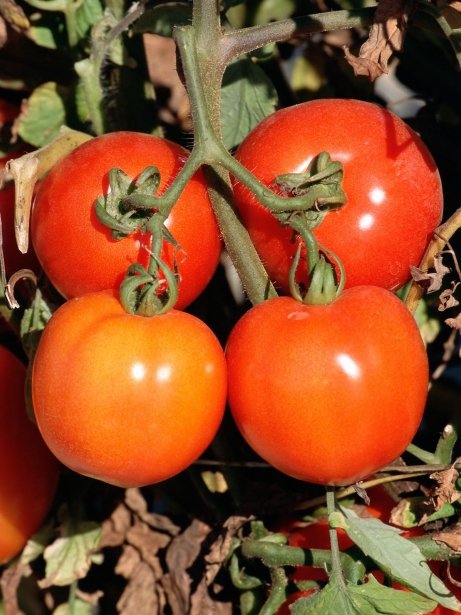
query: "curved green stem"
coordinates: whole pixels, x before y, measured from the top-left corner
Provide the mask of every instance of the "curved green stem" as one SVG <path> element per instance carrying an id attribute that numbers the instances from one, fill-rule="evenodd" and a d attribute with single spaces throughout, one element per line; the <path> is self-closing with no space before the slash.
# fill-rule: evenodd
<path id="1" fill-rule="evenodd" d="M 337 529 L 330 526 L 329 531 L 332 561 L 331 576 L 334 576 L 341 585 L 345 585 L 341 563 L 339 545 L 337 533 Z M 326 499 L 328 515 L 330 516 L 336 512 L 336 499 L 335 494 L 336 490 L 335 487 L 326 487 Z"/>
<path id="2" fill-rule="evenodd" d="M 286 40 L 296 36 L 304 36 L 320 32 L 349 28 L 369 26 L 373 23 L 373 17 L 376 6 L 360 9 L 335 11 L 304 16 L 274 22 L 261 26 L 256 26 L 229 32 L 222 37 L 220 45 L 220 61 L 224 67 L 238 56 L 255 50 L 267 44 Z"/>

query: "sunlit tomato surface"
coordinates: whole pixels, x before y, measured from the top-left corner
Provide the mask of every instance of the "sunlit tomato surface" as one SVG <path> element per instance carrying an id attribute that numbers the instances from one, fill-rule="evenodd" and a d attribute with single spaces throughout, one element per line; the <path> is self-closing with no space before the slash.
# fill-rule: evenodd
<path id="1" fill-rule="evenodd" d="M 360 101 L 328 99 L 305 103 L 278 111 L 261 122 L 242 143 L 235 157 L 265 184 L 274 187 L 274 180 L 280 174 L 304 172 L 312 158 L 323 151 L 329 152 L 333 160 L 341 162 L 344 170 L 343 187 L 348 201 L 339 211 L 330 212 L 315 230 L 317 240 L 340 258 L 346 269 L 346 286 L 371 284 L 395 290 L 410 278 L 409 265 L 418 265 L 431 235 L 441 220 L 442 208 L 442 189 L 437 168 L 428 150 L 419 137 L 400 119 L 381 107 Z M 270 276 L 286 291 L 288 274 L 297 246 L 290 228 L 282 226 L 254 197 L 241 183 L 236 182 L 234 188 L 238 209 Z M 298 274 L 305 277 L 305 261 Z"/>
<path id="2" fill-rule="evenodd" d="M 281 471 L 296 478 L 320 484 L 345 485 L 362 479 L 390 462 L 403 452 L 417 431 L 425 405 L 428 383 L 428 367 L 425 349 L 415 322 L 403 303 L 390 292 L 382 288 L 361 286 L 344 291 L 337 300 L 326 306 L 307 306 L 288 297 L 279 297 L 256 305 L 242 317 L 231 333 L 226 350 L 229 381 L 229 404 L 238 427 L 250 445 L 264 459 Z"/>
<path id="3" fill-rule="evenodd" d="M 45 445 L 36 426 L 32 423 L 26 413 L 24 397 L 26 370 L 22 363 L 4 347 L 0 347 L 0 564 L 18 554 L 32 534 L 40 527 L 48 512 L 54 495 L 59 473 L 59 464 Z"/>
<path id="4" fill-rule="evenodd" d="M 127 486 L 140 486 L 164 480 L 183 470 L 194 461 L 210 443 L 222 419 L 225 404 L 227 380 L 224 353 L 216 337 L 203 322 L 187 313 L 175 310 L 163 315 L 148 318 L 125 313 L 118 300 L 108 292 L 89 294 L 69 301 L 58 309 L 47 325 L 39 344 L 33 367 L 32 384 L 33 405 L 39 428 L 45 441 L 58 459 L 73 470 L 116 485 Z"/>
<path id="5" fill-rule="evenodd" d="M 185 149 L 167 140 L 141 133 L 118 132 L 103 135 L 82 144 L 61 161 L 57 163 L 42 184 L 34 203 L 31 228 L 33 245 L 44 270 L 55 287 L 66 298 L 78 296 L 88 292 L 117 288 L 129 266 L 136 261 L 147 267 L 152 237 L 136 232 L 120 241 L 113 240 L 110 230 L 100 223 L 95 214 L 94 201 L 108 190 L 108 171 L 118 167 L 134 180 L 148 165 L 157 167 L 161 176 L 159 192 L 163 192 L 180 171 L 189 153 Z M 176 254 L 180 279 L 178 309 L 187 306 L 204 290 L 215 270 L 220 256 L 221 246 L 217 225 L 210 205 L 203 176 L 199 171 L 189 182 L 167 220 L 167 227 L 182 249 L 178 251 L 171 245 L 165 243 L 162 257 L 171 268 Z"/>

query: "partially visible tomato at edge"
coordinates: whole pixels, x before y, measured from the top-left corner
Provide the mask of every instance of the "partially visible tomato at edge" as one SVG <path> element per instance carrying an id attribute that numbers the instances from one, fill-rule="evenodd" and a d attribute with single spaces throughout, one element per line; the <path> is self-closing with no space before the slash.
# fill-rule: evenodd
<path id="1" fill-rule="evenodd" d="M 34 360 L 32 376 L 32 400 L 38 426 L 45 442 L 60 461 L 76 472 L 119 486 L 136 487 L 163 481 L 182 471 L 198 458 L 211 442 L 221 422 L 226 402 L 227 374 L 224 353 L 218 340 L 204 322 L 186 312 L 172 310 L 165 314 L 149 317 L 127 314 L 117 299 L 109 292 L 87 294 L 68 301 L 53 314 L 41 337 Z"/>
<path id="2" fill-rule="evenodd" d="M 38 530 L 47 515 L 53 499 L 59 475 L 59 465 L 44 443 L 37 428 L 27 416 L 24 398 L 26 371 L 24 365 L 5 347 L 0 346 L 0 563 L 4 563 L 19 552 L 33 533 Z"/>
<path id="3" fill-rule="evenodd" d="M 102 135 L 82 144 L 55 165 L 41 185 L 34 202 L 31 221 L 32 242 L 39 260 L 50 281 L 66 299 L 92 292 L 118 288 L 129 266 L 136 261 L 147 267 L 151 245 L 151 236 L 135 232 L 119 241 L 114 240 L 109 229 L 98 221 L 94 208 L 94 201 L 108 191 L 108 172 L 113 168 L 120 168 L 134 180 L 148 166 L 156 166 L 160 173 L 159 193 L 163 192 L 178 174 L 188 156 L 188 151 L 173 142 L 147 134 L 122 131 Z M 162 258 L 172 269 L 176 255 L 180 281 L 177 308 L 182 309 L 191 303 L 205 288 L 216 269 L 221 251 L 221 240 L 209 199 L 203 174 L 199 170 L 191 179 L 167 218 L 166 225 L 181 249 L 177 250 L 170 244 L 164 243 Z"/>
<path id="4" fill-rule="evenodd" d="M 416 433 L 424 411 L 428 385 L 428 364 L 426 352 L 416 323 L 404 304 L 390 292 L 380 287 L 362 286 L 348 289 L 329 305 L 307 305 L 288 297 L 279 297 L 256 305 L 241 318 L 230 334 L 226 350 L 229 384 L 228 402 L 237 426 L 251 447 L 265 460 L 281 471 L 295 478 L 315 483 L 339 486 L 353 483 L 370 475 L 402 454 Z"/>
<path id="5" fill-rule="evenodd" d="M 410 279 L 410 265 L 418 265 L 433 232 L 441 220 L 443 202 L 441 181 L 434 161 L 428 149 L 416 133 L 398 117 L 377 105 L 357 100 L 339 99 L 325 99 L 307 102 L 280 110 L 263 120 L 244 140 L 236 152 L 236 158 L 264 184 L 275 188 L 275 178 L 281 174 L 305 172 L 313 157 L 324 151 L 328 152 L 334 160 L 341 162 L 344 170 L 343 186 L 347 201 L 339 210 L 330 212 L 313 233 L 320 243 L 339 257 L 346 270 L 346 287 L 370 284 L 396 290 Z M 288 226 L 282 226 L 242 183 L 234 181 L 234 192 L 239 213 L 271 278 L 287 293 L 288 287 L 288 274 L 299 240 L 293 241 L 293 232 Z M 300 280 L 306 280 L 305 257 L 298 271 Z"/>

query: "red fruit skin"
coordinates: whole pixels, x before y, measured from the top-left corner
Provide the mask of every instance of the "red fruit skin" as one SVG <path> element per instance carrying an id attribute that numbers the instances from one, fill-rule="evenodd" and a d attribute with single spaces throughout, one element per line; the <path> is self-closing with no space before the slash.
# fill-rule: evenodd
<path id="1" fill-rule="evenodd" d="M 44 443 L 37 428 L 28 417 L 25 409 L 24 394 L 26 371 L 22 363 L 7 349 L 0 346 L 0 563 L 4 563 L 16 555 L 24 546 L 29 538 L 42 524 L 52 503 L 59 475 L 59 464 Z"/>
<path id="2" fill-rule="evenodd" d="M 356 100 L 327 99 L 307 102 L 280 110 L 263 120 L 245 139 L 236 152 L 236 158 L 263 183 L 274 188 L 274 180 L 280 174 L 304 172 L 312 158 L 323 151 L 330 153 L 332 159 L 342 163 L 344 171 L 343 186 L 347 199 L 343 207 L 328 214 L 314 232 L 318 241 L 338 256 L 346 270 L 346 287 L 370 284 L 396 290 L 410 279 L 410 265 L 418 265 L 434 230 L 441 222 L 443 203 L 442 186 L 437 168 L 430 152 L 415 132 L 394 114 L 376 105 Z M 291 229 L 280 224 L 240 182 L 234 181 L 234 192 L 239 213 L 270 276 L 284 292 L 288 292 L 288 272 L 297 248 Z M 299 280 L 306 281 L 305 257 L 298 271 Z"/>
<path id="3" fill-rule="evenodd" d="M 264 459 L 281 471 L 295 478 L 309 482 L 340 486 L 362 480 L 393 460 L 403 452 L 417 431 L 424 410 L 428 384 L 428 367 L 426 351 L 415 321 L 403 303 L 391 293 L 382 288 L 361 286 L 345 290 L 337 300 L 326 306 L 309 306 L 288 297 L 279 297 L 256 305 L 243 316 L 231 332 L 226 349 L 229 380 L 228 402 L 237 426 L 251 447 Z"/>
<path id="4" fill-rule="evenodd" d="M 57 163 L 42 182 L 34 202 L 31 221 L 32 242 L 39 260 L 51 282 L 66 299 L 92 292 L 111 289 L 117 290 L 130 265 L 136 262 L 148 267 L 151 245 L 151 235 L 136 232 L 118 241 L 113 239 L 110 229 L 98 221 L 93 202 L 108 191 L 108 172 L 113 168 L 120 168 L 133 180 L 148 166 L 157 167 L 160 173 L 159 193 L 163 192 L 178 174 L 189 154 L 184 148 L 170 141 L 146 134 L 120 131 L 97 137 L 81 145 Z M 176 255 L 179 278 L 179 296 L 175 308 L 182 309 L 189 305 L 205 288 L 215 271 L 221 254 L 221 239 L 208 196 L 203 175 L 200 169 L 191 179 L 166 220 L 166 226 L 180 246 L 181 251 L 164 241 L 161 257 L 172 269 Z"/>

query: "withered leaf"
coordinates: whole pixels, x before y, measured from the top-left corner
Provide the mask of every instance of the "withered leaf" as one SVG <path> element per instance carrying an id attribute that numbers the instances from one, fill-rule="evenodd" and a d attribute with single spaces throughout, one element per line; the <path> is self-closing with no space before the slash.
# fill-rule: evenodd
<path id="1" fill-rule="evenodd" d="M 447 528 L 440 532 L 433 533 L 431 538 L 437 542 L 441 542 L 457 553 L 461 553 L 461 522 L 457 522 L 457 523 Z"/>
<path id="2" fill-rule="evenodd" d="M 441 253 L 434 258 L 434 271 L 428 272 L 430 271 L 425 272 L 414 266 L 411 266 L 410 269 L 413 280 L 419 284 L 429 293 L 439 291 L 442 285 L 444 276 L 448 273 L 450 273 L 450 269 L 443 264 Z"/>
<path id="3" fill-rule="evenodd" d="M 188 568 L 193 564 L 201 552 L 203 543 L 211 531 L 211 527 L 197 519 L 194 519 L 184 532 L 174 538 L 171 542 L 166 553 L 166 563 L 168 568 L 168 572 L 162 579 L 162 584 L 167 595 L 169 605 L 174 615 L 181 615 L 190 611 L 190 602 L 191 586 L 192 580 L 188 572 Z"/>
<path id="4" fill-rule="evenodd" d="M 450 327 L 454 329 L 461 330 L 461 313 L 454 318 L 449 318 L 445 320 L 445 323 Z"/>
<path id="5" fill-rule="evenodd" d="M 172 536 L 178 535 L 181 530 L 169 517 L 156 513 L 152 513 L 148 512 L 147 504 L 140 490 L 135 488 L 126 489 L 125 498 L 125 503 L 129 509 L 140 517 L 140 519 L 152 527 L 160 531 L 164 531 Z"/>
<path id="6" fill-rule="evenodd" d="M 4 615 L 17 615 L 20 611 L 17 594 L 19 585 L 23 577 L 29 575 L 31 571 L 29 564 L 24 564 L 18 561 L 15 565 L 5 568 L 2 573 L 0 579 L 0 585 L 3 602 Z"/>
<path id="7" fill-rule="evenodd" d="M 220 601 L 212 598 L 209 593 L 207 585 L 204 579 L 202 579 L 193 595 L 191 599 L 190 615 L 232 615 L 233 611 L 232 603 L 229 601 Z"/>
<path id="8" fill-rule="evenodd" d="M 430 475 L 431 479 L 435 480 L 437 484 L 432 491 L 430 497 L 433 502 L 434 502 L 435 510 L 439 510 L 446 503 L 451 504 L 455 502 L 461 497 L 461 493 L 454 487 L 459 474 L 457 470 L 453 467 L 449 468 L 449 469 L 434 473 Z"/>
<path id="9" fill-rule="evenodd" d="M 171 542 L 171 537 L 165 534 L 152 530 L 148 525 L 141 521 L 137 521 L 129 530 L 126 537 L 128 543 L 137 548 L 143 561 L 147 563 L 153 570 L 157 578 L 162 577 L 162 570 L 157 556 L 158 550 L 164 548 Z"/>
<path id="10" fill-rule="evenodd" d="M 115 568 L 115 573 L 122 576 L 127 579 L 129 579 L 137 565 L 141 562 L 141 557 L 137 549 L 129 545 L 125 545 Z"/>
<path id="11" fill-rule="evenodd" d="M 212 544 L 209 551 L 206 555 L 204 559 L 206 563 L 206 581 L 209 586 L 212 583 L 217 575 L 222 564 L 228 555 L 232 540 L 242 527 L 250 521 L 253 517 L 239 516 L 230 516 L 223 525 L 222 530 L 217 538 Z"/>
<path id="12" fill-rule="evenodd" d="M 445 310 L 459 305 L 459 301 L 454 297 L 454 293 L 456 289 L 459 284 L 460 283 L 452 284 L 452 288 L 446 289 L 440 294 L 439 298 L 439 302 L 438 311 L 445 311 Z"/>
<path id="13" fill-rule="evenodd" d="M 365 75 L 372 81 L 384 73 L 388 73 L 388 63 L 393 53 L 401 50 L 410 12 L 413 6 L 412 0 L 381 0 L 378 4 L 374 16 L 374 22 L 371 28 L 367 41 L 361 46 L 358 57 L 354 56 L 349 50 L 347 46 L 343 47 L 346 59 L 353 68 L 355 75 Z"/>
<path id="14" fill-rule="evenodd" d="M 108 519 L 103 522 L 102 531 L 102 535 L 100 544 L 100 548 L 118 546 L 124 543 L 128 531 L 131 526 L 131 513 L 123 502 L 122 503 L 117 506 Z"/>
<path id="15" fill-rule="evenodd" d="M 157 589 L 161 589 L 156 586 L 154 574 L 150 566 L 143 562 L 138 562 L 131 571 L 129 581 L 124 591 L 117 604 L 117 611 L 126 615 L 155 615 L 161 612 L 159 606 L 159 597 L 157 593 Z"/>

